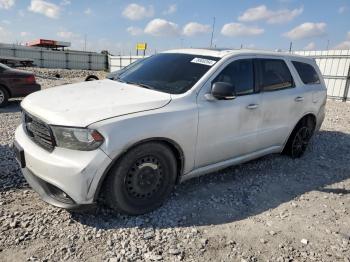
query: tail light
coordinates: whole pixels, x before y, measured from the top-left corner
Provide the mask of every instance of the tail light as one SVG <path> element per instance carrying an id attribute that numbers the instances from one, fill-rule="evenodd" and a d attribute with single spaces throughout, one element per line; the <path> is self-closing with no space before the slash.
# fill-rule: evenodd
<path id="1" fill-rule="evenodd" d="M 31 76 L 26 77 L 25 81 L 27 85 L 28 84 L 32 84 L 36 83 L 36 80 L 34 75 L 29 75 Z"/>

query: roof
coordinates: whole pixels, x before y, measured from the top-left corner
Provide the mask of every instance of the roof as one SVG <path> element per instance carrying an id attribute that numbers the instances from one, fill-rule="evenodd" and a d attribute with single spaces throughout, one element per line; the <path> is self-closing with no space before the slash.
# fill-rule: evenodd
<path id="1" fill-rule="evenodd" d="M 54 40 L 42 39 L 36 39 L 36 40 L 29 42 L 25 45 L 30 46 L 48 47 L 50 47 L 54 48 L 59 47 L 70 47 L 71 45 L 71 43 L 69 42 L 58 41 Z"/>
<path id="2" fill-rule="evenodd" d="M 269 55 L 282 56 L 299 57 L 303 57 L 301 56 L 290 53 L 284 52 L 271 51 L 252 49 L 220 49 L 198 48 L 190 48 L 188 49 L 177 49 L 165 51 L 164 53 L 180 53 L 198 55 L 206 56 L 219 57 L 221 58 L 228 55 L 237 55 L 241 54 L 258 55 Z"/>

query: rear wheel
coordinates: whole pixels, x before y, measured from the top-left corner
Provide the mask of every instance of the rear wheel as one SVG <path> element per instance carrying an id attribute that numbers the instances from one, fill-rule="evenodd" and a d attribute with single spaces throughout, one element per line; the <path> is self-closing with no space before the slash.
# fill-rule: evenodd
<path id="1" fill-rule="evenodd" d="M 293 131 L 288 140 L 284 150 L 283 153 L 287 154 L 293 158 L 300 158 L 304 153 L 305 152 L 311 138 L 313 134 L 314 128 L 314 122 L 309 119 L 305 119 L 301 121 L 300 121 Z"/>
<path id="2" fill-rule="evenodd" d="M 85 81 L 92 81 L 99 80 L 99 78 L 97 76 L 93 75 L 88 75 L 90 76 L 86 77 Z"/>
<path id="3" fill-rule="evenodd" d="M 149 142 L 133 148 L 122 157 L 111 170 L 105 182 L 105 187 L 104 194 L 108 205 L 112 208 L 120 212 L 132 215 L 137 215 L 147 213 L 159 207 L 170 194 L 175 184 L 176 178 L 176 160 L 171 150 L 165 144 L 154 142 Z"/>
<path id="4" fill-rule="evenodd" d="M 2 87 L 0 87 L 0 107 L 3 107 L 7 105 L 9 97 L 9 95 L 6 89 Z"/>

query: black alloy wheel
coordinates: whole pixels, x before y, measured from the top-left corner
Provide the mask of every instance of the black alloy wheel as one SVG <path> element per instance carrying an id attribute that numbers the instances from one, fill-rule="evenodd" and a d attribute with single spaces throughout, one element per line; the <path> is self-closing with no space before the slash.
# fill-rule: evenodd
<path id="1" fill-rule="evenodd" d="M 311 137 L 311 133 L 310 129 L 306 126 L 305 126 L 303 127 L 302 127 L 297 131 L 292 143 L 292 149 L 291 147 L 292 152 L 291 153 L 294 158 L 298 158 L 302 156 L 306 150 L 307 147 Z"/>

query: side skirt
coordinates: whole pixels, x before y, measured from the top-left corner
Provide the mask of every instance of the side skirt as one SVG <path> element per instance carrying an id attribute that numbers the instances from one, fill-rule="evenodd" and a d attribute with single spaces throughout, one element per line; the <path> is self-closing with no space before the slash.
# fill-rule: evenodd
<path id="1" fill-rule="evenodd" d="M 240 164 L 269 154 L 276 153 L 280 153 L 283 149 L 283 147 L 279 146 L 275 146 L 265 149 L 248 154 L 231 159 L 230 159 L 220 162 L 206 166 L 195 169 L 188 173 L 183 175 L 180 180 L 180 183 L 193 178 L 196 177 L 213 172 L 223 169 L 227 167 Z"/>

